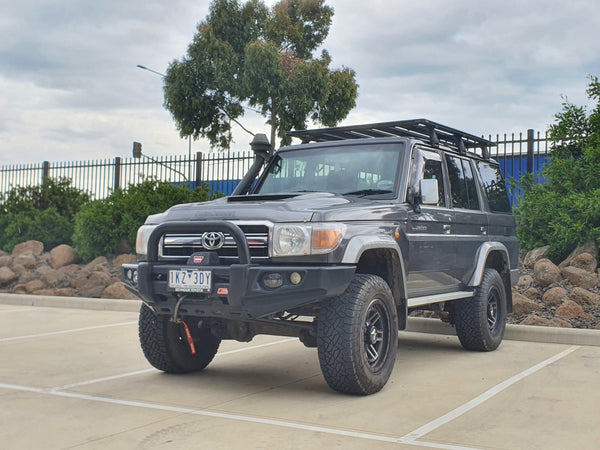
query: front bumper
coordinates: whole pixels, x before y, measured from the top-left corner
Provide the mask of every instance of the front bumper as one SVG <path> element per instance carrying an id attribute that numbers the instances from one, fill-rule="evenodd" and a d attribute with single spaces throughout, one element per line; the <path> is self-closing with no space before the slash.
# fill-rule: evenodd
<path id="1" fill-rule="evenodd" d="M 218 317 L 244 319 L 254 319 L 289 310 L 321 299 L 338 295 L 346 290 L 355 272 L 355 266 L 269 266 L 234 264 L 230 266 L 194 266 L 212 272 L 214 282 L 210 293 L 177 292 L 168 286 L 169 271 L 191 267 L 188 266 L 144 262 L 137 264 L 123 264 L 123 280 L 127 287 L 139 296 L 159 314 L 173 314 L 177 303 L 184 296 L 178 310 L 178 314 L 206 317 Z M 272 289 L 265 287 L 261 281 L 265 275 L 272 273 L 281 273 L 284 284 L 280 287 Z M 301 282 L 295 285 L 291 283 L 290 276 L 293 272 L 301 275 Z"/>
<path id="2" fill-rule="evenodd" d="M 123 265 L 123 280 L 127 288 L 143 299 L 158 314 L 173 314 L 203 317 L 217 317 L 239 319 L 255 319 L 285 311 L 343 293 L 350 283 L 356 269 L 354 265 L 319 266 L 293 265 L 284 266 L 252 264 L 247 243 L 243 233 L 236 225 L 228 222 L 179 222 L 162 224 L 153 231 L 148 243 L 148 262 Z M 223 265 L 200 265 L 159 261 L 158 250 L 159 240 L 166 232 L 196 232 L 203 229 L 221 229 L 233 236 L 238 247 L 239 264 Z M 177 292 L 168 285 L 169 274 L 171 270 L 191 269 L 191 267 L 211 272 L 213 280 L 210 293 Z M 264 275 L 279 273 L 283 281 L 282 286 L 275 288 L 267 288 L 263 282 Z M 291 276 L 294 273 L 301 275 L 299 283 L 297 275 Z"/>

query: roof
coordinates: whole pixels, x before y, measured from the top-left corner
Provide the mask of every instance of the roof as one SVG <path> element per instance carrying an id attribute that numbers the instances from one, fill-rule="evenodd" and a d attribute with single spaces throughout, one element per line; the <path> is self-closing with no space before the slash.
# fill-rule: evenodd
<path id="1" fill-rule="evenodd" d="M 288 132 L 289 136 L 301 139 L 303 143 L 355 139 L 392 137 L 397 136 L 421 139 L 428 142 L 433 146 L 437 147 L 441 144 L 461 154 L 466 154 L 467 149 L 475 150 L 480 149 L 482 158 L 489 159 L 489 147 L 497 145 L 491 141 L 426 119 L 409 120 L 329 128 L 292 131 Z"/>

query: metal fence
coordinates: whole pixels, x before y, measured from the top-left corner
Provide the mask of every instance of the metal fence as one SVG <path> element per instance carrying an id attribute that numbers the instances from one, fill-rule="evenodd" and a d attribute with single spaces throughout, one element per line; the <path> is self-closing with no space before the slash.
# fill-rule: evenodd
<path id="1" fill-rule="evenodd" d="M 206 183 L 215 191 L 230 194 L 253 162 L 254 155 L 250 151 L 230 152 L 197 153 L 191 156 L 167 156 L 152 158 L 146 156 L 142 159 L 128 158 L 120 158 L 90 161 L 29 164 L 0 166 L 0 194 L 5 194 L 13 187 L 19 187 L 40 185 L 46 177 L 55 179 L 66 178 L 72 180 L 72 186 L 89 193 L 94 198 L 99 199 L 107 197 L 115 189 L 137 184 L 150 178 L 180 184 L 188 184 L 192 187 Z M 520 134 L 488 136 L 489 140 L 495 142 L 496 146 L 491 149 L 491 156 L 499 162 L 505 179 L 518 181 L 525 172 L 532 172 L 538 181 L 543 182 L 542 172 L 543 166 L 548 160 L 549 149 L 547 136 L 528 129 L 526 135 Z"/>
<path id="2" fill-rule="evenodd" d="M 250 151 L 242 152 L 196 153 L 191 159 L 187 156 L 166 156 L 154 158 L 147 157 L 143 159 L 129 158 L 120 158 L 90 161 L 62 162 L 0 166 L 0 194 L 6 194 L 13 187 L 33 186 L 42 184 L 45 178 L 59 179 L 66 178 L 72 181 L 72 186 L 88 193 L 95 199 L 101 199 L 106 197 L 117 188 L 126 188 L 130 185 L 138 184 L 148 179 L 154 179 L 179 184 L 188 184 L 193 188 L 198 185 L 208 184 L 212 190 L 230 194 L 253 162 L 254 156 Z"/>

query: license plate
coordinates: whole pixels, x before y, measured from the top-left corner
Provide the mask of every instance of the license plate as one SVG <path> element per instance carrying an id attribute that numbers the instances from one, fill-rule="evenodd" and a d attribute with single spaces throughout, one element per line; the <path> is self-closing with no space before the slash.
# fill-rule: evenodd
<path id="1" fill-rule="evenodd" d="M 168 286 L 176 291 L 185 292 L 196 292 L 207 293 L 211 291 L 212 283 L 212 272 L 195 269 L 183 269 L 179 270 L 170 270 L 169 275 Z"/>

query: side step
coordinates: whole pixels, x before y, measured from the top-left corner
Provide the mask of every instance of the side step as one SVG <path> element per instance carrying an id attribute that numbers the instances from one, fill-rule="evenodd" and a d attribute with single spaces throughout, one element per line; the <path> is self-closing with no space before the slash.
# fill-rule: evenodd
<path id="1" fill-rule="evenodd" d="M 432 295 L 421 296 L 419 297 L 408 298 L 408 308 L 425 305 L 442 302 L 461 299 L 466 298 L 473 297 L 474 293 L 473 291 L 457 291 L 454 292 Z"/>

